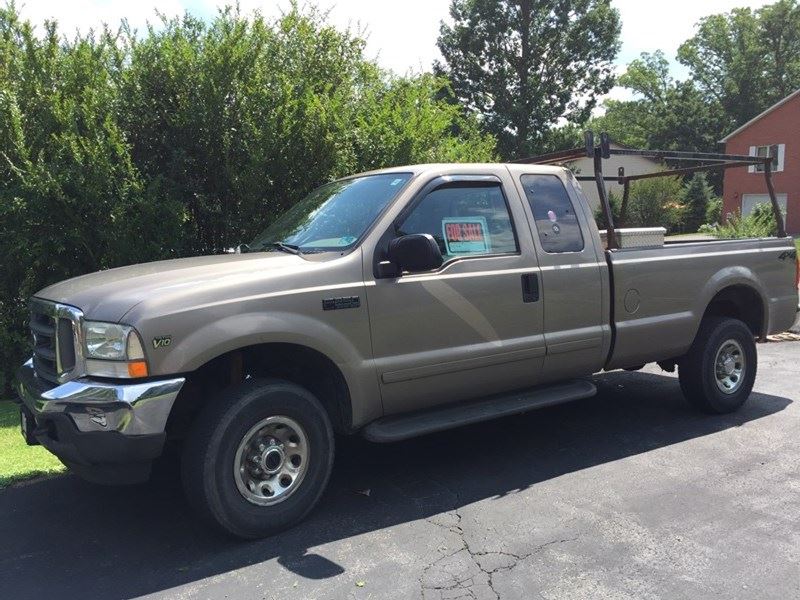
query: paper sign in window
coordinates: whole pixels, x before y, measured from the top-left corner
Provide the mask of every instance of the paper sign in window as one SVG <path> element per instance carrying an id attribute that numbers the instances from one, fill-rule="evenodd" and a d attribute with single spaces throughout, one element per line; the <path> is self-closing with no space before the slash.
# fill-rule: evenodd
<path id="1" fill-rule="evenodd" d="M 453 255 L 464 254 L 487 253 L 491 251 L 491 242 L 485 217 L 460 217 L 458 218 L 445 218 L 442 222 L 443 233 L 447 254 Z"/>

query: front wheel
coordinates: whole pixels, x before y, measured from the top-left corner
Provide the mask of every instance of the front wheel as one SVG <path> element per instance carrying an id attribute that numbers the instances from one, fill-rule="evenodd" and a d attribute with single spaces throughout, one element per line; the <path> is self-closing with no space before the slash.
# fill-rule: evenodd
<path id="1" fill-rule="evenodd" d="M 297 523 L 316 505 L 326 486 L 332 467 L 334 451 L 333 432 L 325 409 L 311 393 L 300 386 L 281 380 L 250 380 L 227 390 L 207 407 L 193 427 L 184 447 L 182 462 L 183 484 L 188 501 L 203 518 L 225 531 L 238 537 L 254 539 L 276 533 Z"/>
<path id="2" fill-rule="evenodd" d="M 685 397 L 695 406 L 704 412 L 720 414 L 733 412 L 741 407 L 750 395 L 755 380 L 757 368 L 757 354 L 754 336 L 746 324 L 737 319 L 718 317 L 709 317 L 703 320 L 694 342 L 686 356 L 681 359 L 679 369 L 680 384 Z"/>

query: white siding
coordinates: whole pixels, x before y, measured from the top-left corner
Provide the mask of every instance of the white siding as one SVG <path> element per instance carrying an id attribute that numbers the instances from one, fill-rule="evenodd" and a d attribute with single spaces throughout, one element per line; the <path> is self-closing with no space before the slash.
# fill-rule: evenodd
<path id="1" fill-rule="evenodd" d="M 612 156 L 611 158 L 603 161 L 604 176 L 609 177 L 617 176 L 619 167 L 624 167 L 626 175 L 637 175 L 661 170 L 663 166 L 659 162 L 640 156 Z M 565 165 L 571 168 L 576 175 L 594 177 L 593 159 L 586 157 L 569 163 Z M 596 184 L 592 181 L 580 181 L 582 187 L 593 210 L 597 210 L 601 204 Z M 621 200 L 623 193 L 623 186 L 614 181 L 606 181 L 606 193 L 613 193 Z"/>

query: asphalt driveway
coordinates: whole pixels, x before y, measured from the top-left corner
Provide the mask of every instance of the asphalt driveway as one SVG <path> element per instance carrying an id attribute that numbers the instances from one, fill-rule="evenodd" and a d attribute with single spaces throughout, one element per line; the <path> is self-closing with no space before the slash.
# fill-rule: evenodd
<path id="1" fill-rule="evenodd" d="M 0 598 L 212 598 L 216 599 L 375 598 L 793 598 L 800 592 L 800 342 L 760 345 L 761 362 L 756 391 L 744 411 L 716 418 L 696 414 L 684 404 L 675 377 L 652 368 L 640 373 L 614 373 L 600 376 L 601 394 L 591 399 L 386 447 L 355 439 L 341 441 L 333 479 L 321 505 L 306 522 L 282 536 L 251 543 L 234 542 L 204 530 L 189 514 L 171 464 L 163 465 L 150 485 L 102 489 L 68 475 L 0 491 Z"/>

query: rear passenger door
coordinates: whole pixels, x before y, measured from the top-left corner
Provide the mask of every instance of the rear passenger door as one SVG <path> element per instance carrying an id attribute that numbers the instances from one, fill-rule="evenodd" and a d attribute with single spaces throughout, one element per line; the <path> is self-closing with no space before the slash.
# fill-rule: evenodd
<path id="1" fill-rule="evenodd" d="M 603 304 L 606 267 L 599 259 L 594 242 L 587 234 L 595 229 L 590 227 L 587 214 L 569 179 L 565 180 L 557 174 L 532 174 L 519 175 L 516 181 L 530 210 L 529 217 L 540 265 L 544 306 L 544 333 L 547 352 L 542 372 L 542 381 L 551 381 L 559 378 L 593 373 L 601 369 L 603 364 L 604 336 L 609 334 L 604 322 L 606 308 Z"/>

